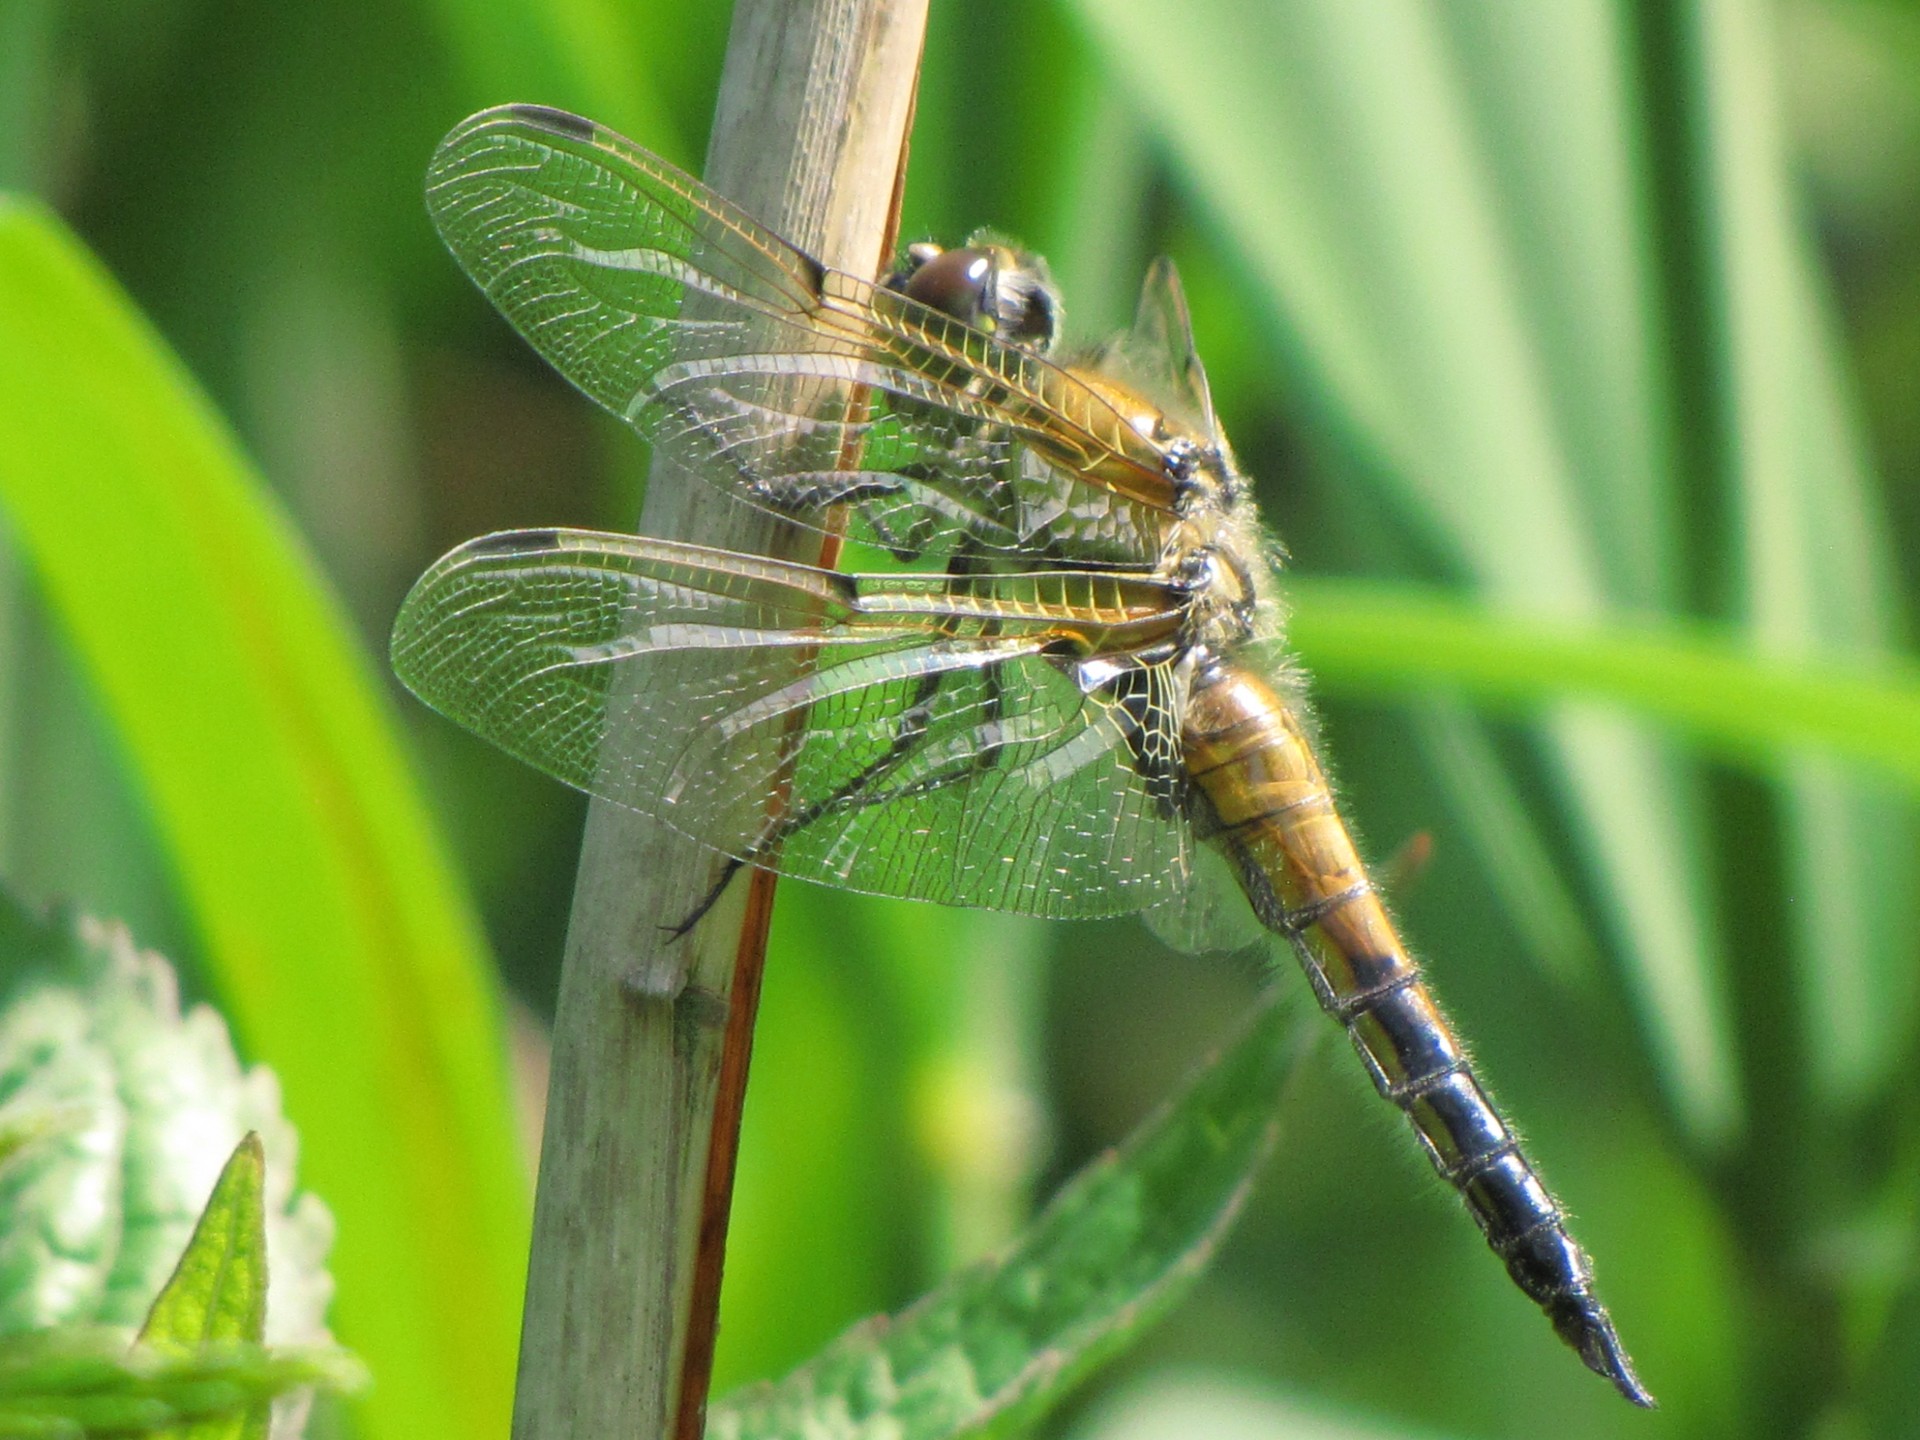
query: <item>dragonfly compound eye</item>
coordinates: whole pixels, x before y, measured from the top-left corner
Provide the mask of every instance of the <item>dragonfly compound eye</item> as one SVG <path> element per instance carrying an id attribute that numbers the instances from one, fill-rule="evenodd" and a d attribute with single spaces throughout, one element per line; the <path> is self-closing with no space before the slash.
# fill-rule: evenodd
<path id="1" fill-rule="evenodd" d="M 1043 261 L 1001 245 L 975 245 L 946 251 L 923 243 L 909 248 L 906 265 L 887 283 L 917 301 L 1007 342 L 1042 353 L 1051 349 L 1059 328 L 1060 306 Z"/>

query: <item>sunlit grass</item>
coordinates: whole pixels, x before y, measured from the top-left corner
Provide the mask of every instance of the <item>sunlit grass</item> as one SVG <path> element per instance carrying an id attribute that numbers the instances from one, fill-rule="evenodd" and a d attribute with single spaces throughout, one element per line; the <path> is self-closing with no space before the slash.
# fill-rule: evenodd
<path id="1" fill-rule="evenodd" d="M 325 1195 L 342 1227 L 332 1266 L 341 1286 L 337 1320 L 385 1379 L 367 1414 L 383 1433 L 426 1435 L 456 1416 L 475 1433 L 501 1428 L 507 1413 L 524 1208 L 485 946 L 412 781 L 367 656 L 352 638 L 326 585 L 217 416 L 125 297 L 56 219 L 33 203 L 0 199 L 0 511 L 124 751 L 214 970 L 219 996 L 254 1054 L 270 1057 L 301 1135 L 302 1181 Z"/>
<path id="2" fill-rule="evenodd" d="M 1920 679 L 1898 644 L 1915 510 L 1877 475 L 1806 227 L 1777 89 L 1820 57 L 1775 45 L 1767 6 L 1104 3 L 935 7 L 906 207 L 942 237 L 990 222 L 1049 248 L 1087 330 L 1121 319 L 1148 253 L 1180 250 L 1227 424 L 1292 551 L 1293 622 L 1349 805 L 1434 830 L 1450 880 L 1404 901 L 1419 944 L 1570 1202 L 1665 1409 L 1643 1433 L 1900 1433 L 1920 1355 L 1920 1306 L 1897 1260 L 1916 1213 L 1910 788 L 1920 773 Z M 4 175 L 41 178 L 167 337 L 160 344 L 36 210 L 0 221 L 0 504 L 139 792 L 154 838 L 255 1056 L 280 1066 L 309 1139 L 305 1175 L 342 1217 L 341 1332 L 374 1366 L 368 1437 L 501 1433 L 523 1199 L 498 1103 L 490 993 L 462 968 L 480 952 L 376 692 L 379 677 L 169 346 L 267 458 L 334 436 L 296 497 L 339 576 L 363 543 L 412 558 L 500 524 L 630 520 L 603 507 L 639 454 L 522 354 L 439 251 L 417 198 L 430 146 L 461 114 L 510 99 L 575 105 L 690 163 L 707 125 L 724 14 L 692 6 L 438 4 L 266 11 L 232 27 L 191 5 L 99 14 L 64 31 L 30 3 L 1 67 Z M 1207 1022 L 1208 961 L 1184 969 L 1117 930 L 1059 932 L 1063 952 L 1101 951 L 990 1005 L 967 995 L 968 965 L 995 932 L 920 906 L 865 910 L 809 893 L 771 962 L 765 1147 L 742 1162 L 776 1221 L 742 1230 L 732 1374 L 780 1364 L 798 1305 L 891 1307 L 930 1281 L 961 1195 L 915 1138 L 916 1077 L 929 1058 L 1026 1044 L 1018 1072 L 1050 1080 L 1066 1148 L 1108 1142 L 1107 1111 Z M 1311 1116 L 1290 1132 L 1280 1203 L 1309 1244 L 1254 1226 L 1162 1343 L 1261 1385 L 1371 1406 L 1371 1433 L 1612 1435 L 1625 1425 L 1413 1171 L 1388 1168 L 1392 1138 Z M 524 790 L 408 710 L 464 852 L 491 857 L 481 901 L 533 1003 L 549 993 L 565 898 Z M 1911 183 L 1895 179 L 1847 256 L 1895 298 L 1916 292 Z M 1439 759 L 1404 738 L 1368 749 L 1343 702 L 1439 696 L 1465 705 Z M 1796 1 L 1908 96 L 1919 87 L 1893 8 Z M 401 376 L 377 434 L 305 378 L 384 374 L 340 335 L 373 335 Z M 286 326 L 272 299 L 300 266 L 364 307 L 361 329 Z M 1547 874 L 1557 935 L 1599 961 L 1542 979 L 1510 958 Z M 1876 314 L 1875 414 L 1910 412 L 1896 303 Z M 0 804 L 9 852 L 81 876 L 31 811 Z M 1 635 L 7 701 L 31 720 L 52 703 L 24 648 Z M 1883 158 L 1882 104 L 1814 87 Z M 400 490 L 381 525 L 350 508 L 361 463 Z M 147 856 L 140 832 L 87 834 L 92 856 Z M 363 634 L 383 632 L 391 597 L 350 593 Z M 1077 1023 L 1106 1042 L 1048 1073 Z"/>

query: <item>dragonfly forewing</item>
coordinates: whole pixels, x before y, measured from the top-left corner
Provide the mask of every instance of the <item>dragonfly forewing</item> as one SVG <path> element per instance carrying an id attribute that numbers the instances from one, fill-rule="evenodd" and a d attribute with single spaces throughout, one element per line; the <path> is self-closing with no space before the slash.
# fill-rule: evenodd
<path id="1" fill-rule="evenodd" d="M 1150 563 L 1159 557 L 1175 500 L 1161 450 L 1090 386 L 1031 351 L 1005 344 L 895 292 L 821 265 L 663 161 L 589 121 L 518 105 L 477 115 L 446 137 L 429 170 L 428 206 L 451 250 L 511 322 L 570 381 L 661 447 L 688 474 L 762 508 L 818 526 L 828 508 L 857 501 L 856 536 L 899 551 L 941 552 L 959 543 L 994 550 L 1042 550 L 1069 540 L 1102 546 L 1106 560 Z"/>

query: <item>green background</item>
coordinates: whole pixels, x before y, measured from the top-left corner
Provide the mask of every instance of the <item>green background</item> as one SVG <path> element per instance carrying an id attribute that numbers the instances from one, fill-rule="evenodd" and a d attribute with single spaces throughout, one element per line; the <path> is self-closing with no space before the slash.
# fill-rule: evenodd
<path id="1" fill-rule="evenodd" d="M 1080 336 L 1119 325 L 1150 254 L 1179 258 L 1222 417 L 1298 575 L 1298 638 L 1348 809 L 1377 862 L 1430 835 L 1432 858 L 1392 884 L 1396 906 L 1481 1063 L 1570 1209 L 1660 1413 L 1636 1415 L 1576 1364 L 1506 1279 L 1332 1034 L 1288 1099 L 1281 1148 L 1223 1262 L 1169 1322 L 1048 1424 L 1059 1435 L 1904 1435 L 1920 1429 L 1920 1108 L 1914 1103 L 1916 670 L 1900 654 L 1920 589 L 1920 10 L 1890 1 L 1104 0 L 936 5 L 909 170 L 905 239 L 994 225 L 1050 255 Z M 512 99 L 573 107 L 697 167 L 725 43 L 726 6 L 562 0 L 256 5 L 230 0 L 0 0 L 0 184 L 34 198 L 0 208 L 0 873 L 24 894 L 123 917 L 230 1010 L 247 1053 L 281 1071 L 310 1182 L 340 1217 L 338 1331 L 373 1367 L 377 1388 L 333 1424 L 379 1438 L 503 1434 L 530 1173 L 523 1158 L 583 806 L 428 714 L 384 677 L 385 628 L 412 576 L 456 540 L 507 525 L 631 523 L 644 448 L 543 368 L 462 278 L 425 221 L 420 176 L 437 137 L 470 110 Z M 1033 1198 L 1136 1120 L 1250 1003 L 1259 963 L 1166 954 L 1135 924 L 1047 926 L 787 887 L 775 923 L 723 1309 L 720 1385 L 776 1372 L 1013 1232 Z"/>

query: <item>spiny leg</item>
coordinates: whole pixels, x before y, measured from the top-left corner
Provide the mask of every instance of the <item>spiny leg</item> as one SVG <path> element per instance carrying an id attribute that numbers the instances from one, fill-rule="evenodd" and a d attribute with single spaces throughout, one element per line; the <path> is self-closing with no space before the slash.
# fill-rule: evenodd
<path id="1" fill-rule="evenodd" d="M 833 811 L 847 807 L 906 760 L 912 748 L 926 732 L 933 704 L 945 674 L 922 675 L 914 701 L 904 711 L 886 750 L 828 796 L 782 815 L 768 831 L 748 847 L 745 855 L 727 857 L 715 882 L 685 919 L 664 928 L 673 940 L 683 937 L 711 910 L 739 870 L 772 857 L 789 838 Z"/>

